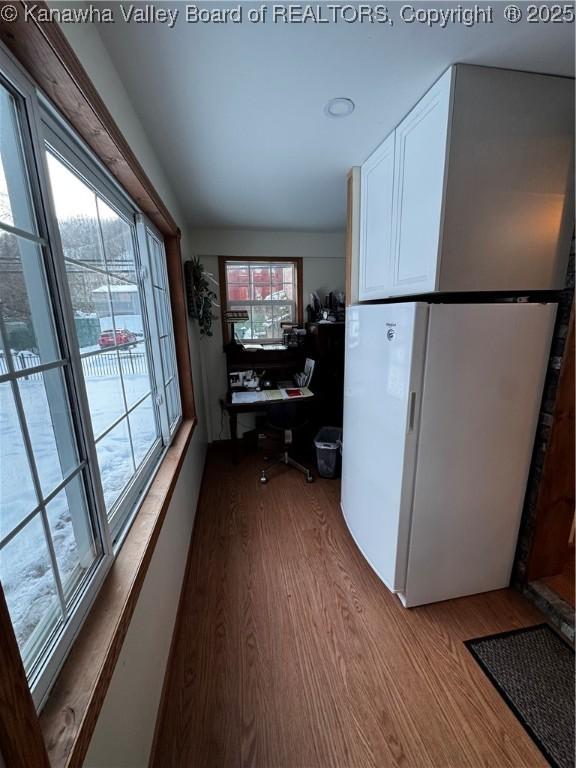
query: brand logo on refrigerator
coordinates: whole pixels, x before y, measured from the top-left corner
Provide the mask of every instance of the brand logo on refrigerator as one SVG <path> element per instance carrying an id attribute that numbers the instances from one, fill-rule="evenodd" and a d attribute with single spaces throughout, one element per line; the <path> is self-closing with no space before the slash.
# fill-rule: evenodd
<path id="1" fill-rule="evenodd" d="M 392 340 L 395 337 L 396 333 L 394 329 L 393 328 L 389 328 L 386 335 L 388 340 Z"/>

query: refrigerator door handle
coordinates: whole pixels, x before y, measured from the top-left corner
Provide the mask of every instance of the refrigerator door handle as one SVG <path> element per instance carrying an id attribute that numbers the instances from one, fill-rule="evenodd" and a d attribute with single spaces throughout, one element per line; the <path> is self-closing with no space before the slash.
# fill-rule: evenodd
<path id="1" fill-rule="evenodd" d="M 410 392 L 409 405 L 408 433 L 413 432 L 414 428 L 415 415 L 416 409 L 416 394 L 415 390 Z"/>

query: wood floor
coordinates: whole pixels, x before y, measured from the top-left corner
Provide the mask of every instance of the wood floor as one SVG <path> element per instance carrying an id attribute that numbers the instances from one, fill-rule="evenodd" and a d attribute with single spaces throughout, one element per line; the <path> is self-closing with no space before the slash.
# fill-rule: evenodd
<path id="1" fill-rule="evenodd" d="M 158 768 L 194 766 L 283 768 L 419 766 L 483 766 L 516 768 L 548 765 L 464 646 L 462 640 L 540 622 L 543 617 L 519 595 L 508 590 L 407 610 L 382 585 L 360 555 L 343 522 L 339 506 L 339 481 L 319 480 L 309 486 L 297 472 L 283 468 L 264 488 L 258 482 L 259 457 L 250 456 L 234 467 L 221 447 L 209 455 L 195 530 L 182 611 L 152 765 Z"/>

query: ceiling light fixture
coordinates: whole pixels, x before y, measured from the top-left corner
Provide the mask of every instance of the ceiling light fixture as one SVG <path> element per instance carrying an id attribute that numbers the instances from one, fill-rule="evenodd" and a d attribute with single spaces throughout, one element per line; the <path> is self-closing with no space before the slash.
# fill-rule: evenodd
<path id="1" fill-rule="evenodd" d="M 336 97 L 329 101 L 324 108 L 324 111 L 327 116 L 333 118 L 341 118 L 349 116 L 355 110 L 355 104 L 351 99 L 344 97 Z"/>

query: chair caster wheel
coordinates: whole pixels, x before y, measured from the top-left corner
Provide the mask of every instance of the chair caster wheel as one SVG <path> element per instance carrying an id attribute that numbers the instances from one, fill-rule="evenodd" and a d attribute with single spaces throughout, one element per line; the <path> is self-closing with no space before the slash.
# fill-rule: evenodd
<path id="1" fill-rule="evenodd" d="M 310 483 L 314 482 L 314 478 L 310 473 L 306 478 L 306 482 L 309 483 Z"/>
<path id="2" fill-rule="evenodd" d="M 262 473 L 261 477 L 260 475 L 260 483 L 263 484 L 267 484 L 268 480 L 268 479 L 265 474 Z"/>

